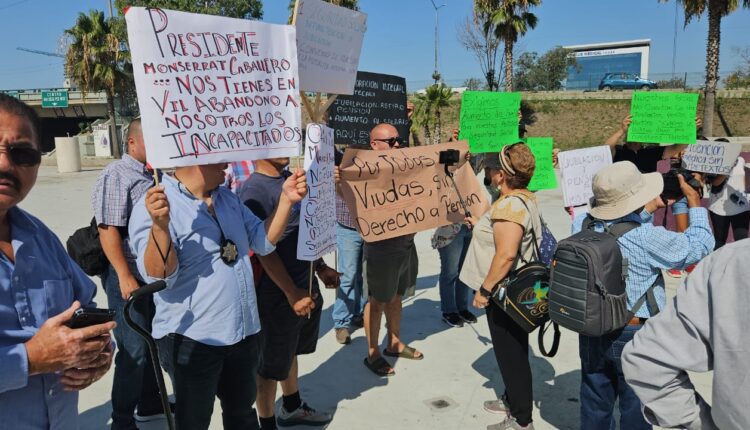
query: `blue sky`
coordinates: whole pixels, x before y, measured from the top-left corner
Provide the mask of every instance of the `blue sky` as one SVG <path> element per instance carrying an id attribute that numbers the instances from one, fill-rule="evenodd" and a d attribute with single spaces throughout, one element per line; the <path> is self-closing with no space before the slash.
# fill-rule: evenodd
<path id="1" fill-rule="evenodd" d="M 543 52 L 555 46 L 650 38 L 652 42 L 650 74 L 671 72 L 675 3 L 660 4 L 655 0 L 545 0 L 542 6 L 534 11 L 539 18 L 539 25 L 519 41 L 519 50 Z M 107 0 L 0 0 L 0 89 L 47 88 L 60 86 L 62 82 L 62 59 L 17 51 L 16 46 L 54 52 L 63 30 L 73 25 L 78 12 L 96 8 L 107 11 Z M 369 15 L 360 66 L 362 70 L 405 76 L 412 91 L 429 83 L 433 68 L 434 12 L 430 0 L 360 0 L 360 8 Z M 462 47 L 456 37 L 456 28 L 471 12 L 471 0 L 443 0 L 437 4 L 448 3 L 440 11 L 440 71 L 449 84 L 457 85 L 467 78 L 481 76 L 480 68 L 473 55 Z M 676 70 L 680 72 L 703 72 L 707 26 L 706 16 L 683 29 L 681 14 L 679 18 Z M 723 20 L 722 33 L 721 73 L 728 72 L 736 67 L 738 60 L 732 49 L 750 46 L 747 30 L 750 26 L 750 9 L 736 12 Z M 264 0 L 264 21 L 275 23 L 286 23 L 288 0 Z"/>

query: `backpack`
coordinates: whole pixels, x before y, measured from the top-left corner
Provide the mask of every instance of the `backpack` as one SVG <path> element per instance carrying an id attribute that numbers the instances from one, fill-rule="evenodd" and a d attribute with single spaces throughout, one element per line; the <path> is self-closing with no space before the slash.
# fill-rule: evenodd
<path id="1" fill-rule="evenodd" d="M 77 230 L 67 239 L 66 244 L 67 251 L 72 260 L 77 263 L 86 274 L 90 276 L 95 276 L 104 274 L 107 269 L 109 263 L 100 242 L 98 228 L 95 217 L 91 221 L 90 225 Z"/>
<path id="2" fill-rule="evenodd" d="M 618 241 L 623 235 L 639 226 L 637 222 L 624 222 L 605 227 L 605 232 L 599 233 L 593 229 L 595 222 L 590 214 L 584 222 L 580 232 L 558 243 L 551 269 L 549 297 L 549 313 L 552 321 L 575 332 L 592 337 L 598 337 L 622 328 L 629 322 L 646 301 L 653 312 L 659 312 L 653 292 L 661 276 L 657 280 L 637 302 L 632 311 L 628 310 L 626 283 L 628 271 L 628 261 L 623 257 Z"/>

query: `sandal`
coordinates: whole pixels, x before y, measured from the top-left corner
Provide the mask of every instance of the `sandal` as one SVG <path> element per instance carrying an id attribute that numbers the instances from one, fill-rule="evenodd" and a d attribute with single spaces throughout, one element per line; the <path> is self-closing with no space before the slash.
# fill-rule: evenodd
<path id="1" fill-rule="evenodd" d="M 404 346 L 404 348 L 401 352 L 397 353 L 389 351 L 386 347 L 383 351 L 383 354 L 390 357 L 402 358 L 406 359 L 415 360 L 422 360 L 425 356 L 420 352 L 419 356 L 415 355 L 418 351 L 413 348 L 408 346 Z"/>
<path id="2" fill-rule="evenodd" d="M 395 375 L 395 371 L 387 361 L 382 357 L 378 357 L 374 362 L 370 362 L 369 358 L 365 356 L 364 361 L 364 365 L 370 370 L 377 375 L 381 377 L 389 377 Z"/>

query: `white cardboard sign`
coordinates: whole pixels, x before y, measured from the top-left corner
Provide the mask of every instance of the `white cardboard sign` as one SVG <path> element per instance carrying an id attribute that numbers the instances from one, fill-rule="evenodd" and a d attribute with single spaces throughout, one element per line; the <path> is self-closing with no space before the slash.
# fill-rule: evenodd
<path id="1" fill-rule="evenodd" d="M 612 164 L 612 156 L 610 146 L 598 146 L 593 147 L 561 152 L 558 155 L 559 164 L 561 171 L 562 181 L 563 185 L 564 203 L 566 207 L 582 205 L 588 203 L 593 194 L 592 187 L 592 180 L 595 174 L 604 167 Z"/>
<path id="2" fill-rule="evenodd" d="M 294 27 L 233 18 L 188 13 L 153 8 L 130 7 L 125 14 L 148 162 L 154 167 L 160 168 L 290 156 L 298 155 L 302 136 L 295 35 Z"/>
<path id="3" fill-rule="evenodd" d="M 319 0 L 298 0 L 297 15 L 295 23 L 297 31 L 297 45 L 301 90 L 306 91 L 349 95 L 353 94 L 364 34 L 367 28 L 367 15 L 363 13 L 338 6 Z"/>
<path id="4" fill-rule="evenodd" d="M 336 244 L 336 218 L 334 164 L 334 130 L 322 124 L 309 124 L 306 133 L 306 148 L 304 162 L 309 190 L 301 204 L 301 211 L 297 252 L 297 259 L 305 261 L 313 261 L 335 250 Z"/>
<path id="5" fill-rule="evenodd" d="M 742 145 L 736 143 L 698 140 L 694 145 L 688 145 L 682 157 L 683 166 L 688 170 L 698 172 L 723 175 L 730 175 L 733 168 L 736 163 L 742 149 Z"/>

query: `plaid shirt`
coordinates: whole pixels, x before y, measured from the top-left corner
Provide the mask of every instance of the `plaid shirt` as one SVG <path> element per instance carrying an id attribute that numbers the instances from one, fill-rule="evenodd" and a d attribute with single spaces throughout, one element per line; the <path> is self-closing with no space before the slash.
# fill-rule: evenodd
<path id="1" fill-rule="evenodd" d="M 132 273 L 137 274 L 135 267 L 135 256 L 131 253 L 127 236 L 128 221 L 134 206 L 146 193 L 149 188 L 155 183 L 152 173 L 148 171 L 145 165 L 125 153 L 121 159 L 111 163 L 99 174 L 92 196 L 92 204 L 97 224 L 118 227 L 122 227 L 123 245 L 124 254 L 130 265 Z"/>
<path id="2" fill-rule="evenodd" d="M 607 221 L 609 225 L 620 221 L 637 222 L 641 225 L 622 236 L 618 241 L 624 258 L 628 260 L 629 268 L 626 283 L 626 292 L 628 296 L 628 309 L 632 310 L 633 306 L 644 293 L 656 282 L 661 270 L 675 269 L 683 269 L 698 262 L 713 250 L 715 241 L 709 223 L 706 208 L 690 208 L 689 213 L 689 228 L 682 233 L 671 232 L 662 227 L 655 226 L 641 217 L 634 214 L 612 221 Z M 659 280 L 653 291 L 660 311 L 666 304 L 666 297 L 663 279 Z M 584 220 L 589 214 L 582 214 L 575 219 L 572 228 L 574 234 L 580 231 Z M 652 316 L 645 304 L 635 313 L 637 317 L 647 318 Z M 596 227 L 596 231 L 603 231 L 600 224 Z"/>
<path id="3" fill-rule="evenodd" d="M 225 177 L 226 177 L 224 185 L 226 186 L 235 193 L 239 193 L 241 186 L 248 180 L 255 169 L 255 165 L 253 161 L 242 161 L 238 162 L 230 162 L 225 172 Z"/>
<path id="4" fill-rule="evenodd" d="M 345 227 L 352 229 L 356 229 L 356 225 L 355 221 L 351 216 L 349 209 L 342 197 L 337 193 L 335 203 L 336 201 L 336 214 L 337 222 Z"/>

